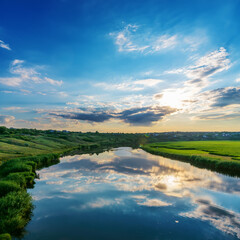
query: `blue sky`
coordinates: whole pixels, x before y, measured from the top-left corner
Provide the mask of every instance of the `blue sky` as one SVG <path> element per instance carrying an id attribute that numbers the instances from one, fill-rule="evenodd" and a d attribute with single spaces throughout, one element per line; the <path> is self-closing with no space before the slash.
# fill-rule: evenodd
<path id="1" fill-rule="evenodd" d="M 240 65 L 239 61 L 240 39 L 240 0 L 220 1 L 153 0 L 147 1 L 109 1 L 93 0 L 83 1 L 65 0 L 33 1 L 1 0 L 0 5 L 0 125 L 11 127 L 25 127 L 47 129 L 66 129 L 78 131 L 125 132 L 179 131 L 230 131 L 239 130 L 240 114 Z"/>

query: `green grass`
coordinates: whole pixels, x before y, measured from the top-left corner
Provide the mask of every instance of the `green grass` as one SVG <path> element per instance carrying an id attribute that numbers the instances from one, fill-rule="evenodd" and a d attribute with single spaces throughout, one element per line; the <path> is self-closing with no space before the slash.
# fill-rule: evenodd
<path id="1" fill-rule="evenodd" d="M 205 168 L 223 173 L 230 175 L 236 176 L 240 176 L 240 141 L 187 141 L 183 142 L 166 142 L 147 144 L 141 147 L 148 152 L 159 155 L 179 160 L 188 162 L 195 166 Z"/>
<path id="2" fill-rule="evenodd" d="M 26 190 L 27 187 L 32 187 L 34 183 L 34 179 L 36 175 L 35 171 L 39 168 L 60 162 L 59 161 L 59 154 L 46 154 L 44 155 L 40 155 L 23 157 L 9 160 L 4 162 L 0 167 L 0 214 L 1 218 L 0 225 L 0 233 L 9 233 L 17 235 L 21 233 L 22 230 L 28 222 L 30 218 L 33 207 L 31 197 Z M 4 235 L 0 236 L 3 240 Z"/>

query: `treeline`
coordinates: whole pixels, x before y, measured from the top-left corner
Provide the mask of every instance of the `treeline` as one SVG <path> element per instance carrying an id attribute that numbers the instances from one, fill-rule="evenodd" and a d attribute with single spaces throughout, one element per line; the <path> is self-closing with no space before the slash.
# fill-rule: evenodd
<path id="1" fill-rule="evenodd" d="M 240 140 L 240 132 L 164 132 L 160 133 L 152 133 L 146 134 L 150 137 L 148 142 L 153 142 L 151 143 L 158 142 L 177 141 L 199 141 L 218 140 Z"/>

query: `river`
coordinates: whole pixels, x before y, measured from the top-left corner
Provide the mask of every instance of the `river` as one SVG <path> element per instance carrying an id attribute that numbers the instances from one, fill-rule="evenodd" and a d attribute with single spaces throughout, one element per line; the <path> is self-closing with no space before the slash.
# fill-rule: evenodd
<path id="1" fill-rule="evenodd" d="M 87 154 L 63 157 L 59 164 L 38 171 L 40 178 L 36 180 L 35 187 L 27 191 L 33 196 L 35 207 L 32 218 L 26 228 L 23 240 L 86 240 L 116 240 L 140 239 L 153 240 L 203 240 L 207 239 L 220 240 L 234 240 L 240 238 L 240 183 L 239 178 L 231 177 L 206 170 L 194 167 L 187 163 L 181 162 L 150 154 L 140 149 L 123 147 L 92 155 Z"/>

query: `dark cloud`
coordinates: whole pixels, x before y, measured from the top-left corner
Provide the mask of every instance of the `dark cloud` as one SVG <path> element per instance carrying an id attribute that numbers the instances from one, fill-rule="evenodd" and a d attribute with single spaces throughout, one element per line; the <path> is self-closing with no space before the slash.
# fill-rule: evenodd
<path id="1" fill-rule="evenodd" d="M 97 172 L 102 171 L 107 171 L 111 170 L 116 172 L 119 173 L 143 175 L 149 175 L 151 172 L 153 166 L 159 166 L 159 163 L 155 161 L 148 160 L 144 158 L 137 158 L 131 157 L 133 158 L 114 158 L 112 162 L 106 163 L 99 163 L 92 161 L 89 159 L 83 159 L 79 161 L 67 162 L 61 163 L 54 168 L 59 169 L 74 169 L 79 171 L 79 172 L 83 170 L 90 171 L 88 170 Z M 171 169 L 166 167 L 162 166 L 161 165 L 161 170 L 164 171 Z M 173 168 L 172 171 L 176 171 Z"/>
<path id="2" fill-rule="evenodd" d="M 161 99 L 163 96 L 163 94 L 157 94 L 153 96 L 155 97 L 153 98 L 157 99 Z"/>
<path id="3" fill-rule="evenodd" d="M 195 79 L 193 80 L 187 81 L 188 84 L 193 84 L 200 83 L 204 80 L 200 79 Z"/>
<path id="4" fill-rule="evenodd" d="M 221 221 L 224 227 L 225 223 L 227 225 L 231 228 L 236 230 L 240 228 L 240 220 L 238 215 L 233 212 L 213 204 L 208 200 L 204 199 L 198 199 L 197 198 L 196 203 L 198 203 L 200 208 L 198 209 L 201 216 L 202 217 L 211 221 L 215 222 L 215 224 L 222 225 L 218 222 Z"/>
<path id="5" fill-rule="evenodd" d="M 103 110 L 101 111 L 92 110 L 92 111 L 87 110 L 87 112 L 76 113 L 72 112 L 66 113 L 50 113 L 50 115 L 61 117 L 67 119 L 73 119 L 92 122 L 104 122 L 111 119 L 119 119 L 123 121 L 132 125 L 137 125 L 148 126 L 160 120 L 165 116 L 177 111 L 177 109 L 175 109 L 168 107 L 142 107 L 140 108 L 135 108 L 124 110 L 120 112 L 108 112 Z M 80 110 L 84 111 L 84 109 Z"/>
<path id="6" fill-rule="evenodd" d="M 208 69 L 206 69 L 202 72 L 201 77 L 207 77 L 212 75 L 218 71 L 222 69 L 222 66 L 218 66 L 216 67 L 212 67 L 211 69 L 211 67 Z"/>
<path id="7" fill-rule="evenodd" d="M 72 113 L 60 114 L 50 113 L 50 115 L 58 116 L 67 119 L 71 119 L 87 121 L 94 122 L 103 122 L 108 120 L 113 117 L 112 115 L 105 112 L 93 112 L 91 113 Z"/>
<path id="8" fill-rule="evenodd" d="M 213 103 L 212 106 L 215 107 L 222 107 L 235 104 L 240 104 L 240 88 L 234 87 L 229 87 L 227 88 L 223 88 L 217 89 L 211 92 L 213 95 L 217 94 L 214 105 Z"/>
<path id="9" fill-rule="evenodd" d="M 150 107 L 145 107 L 143 108 L 135 108 L 130 110 L 126 110 L 122 112 L 121 111 L 119 118 L 123 120 L 123 121 L 132 125 L 147 125 L 145 126 L 151 125 L 151 124 L 160 120 L 165 116 L 177 111 L 177 109 L 175 109 L 168 107 L 154 107 L 156 108 Z"/>
<path id="10" fill-rule="evenodd" d="M 193 218 L 198 218 L 205 221 L 208 221 L 218 229 L 229 234 L 231 234 L 237 236 L 237 238 L 240 238 L 240 218 L 239 214 L 232 211 L 228 209 L 216 205 L 208 199 L 196 199 L 195 202 L 198 206 L 194 211 L 181 214 L 183 216 L 185 216 Z"/>

